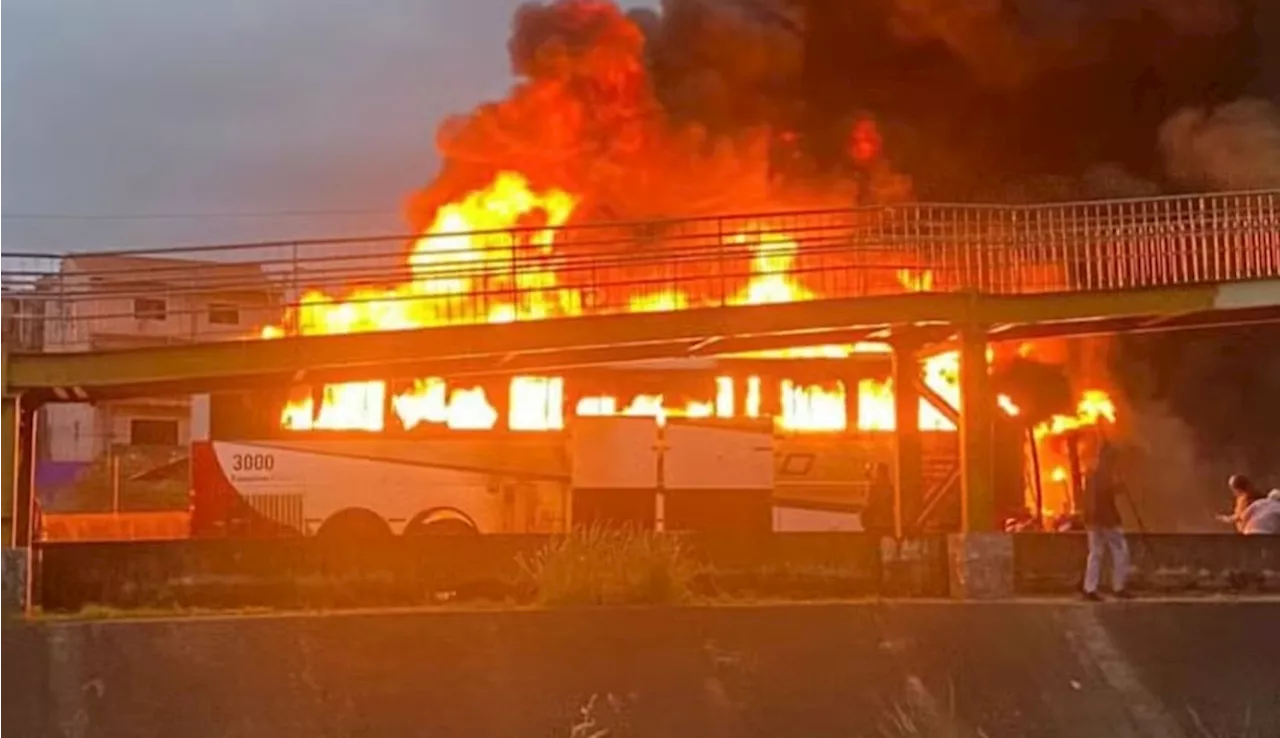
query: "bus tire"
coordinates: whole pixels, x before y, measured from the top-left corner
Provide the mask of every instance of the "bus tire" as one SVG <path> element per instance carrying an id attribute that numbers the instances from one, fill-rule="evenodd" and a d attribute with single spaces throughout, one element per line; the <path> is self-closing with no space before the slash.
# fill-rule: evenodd
<path id="1" fill-rule="evenodd" d="M 317 538 L 328 540 L 365 540 L 386 538 L 391 536 L 390 528 L 384 519 L 370 510 L 362 508 L 348 508 L 332 515 L 323 522 L 317 532 Z"/>
<path id="2" fill-rule="evenodd" d="M 407 537 L 425 535 L 478 535 L 478 530 L 472 521 L 465 515 L 458 511 L 450 509 L 436 509 L 419 513 L 405 527 L 402 535 Z"/>

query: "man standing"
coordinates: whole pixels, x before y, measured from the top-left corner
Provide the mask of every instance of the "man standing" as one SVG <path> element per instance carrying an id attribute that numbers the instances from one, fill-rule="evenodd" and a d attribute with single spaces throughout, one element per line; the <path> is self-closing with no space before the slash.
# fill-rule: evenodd
<path id="1" fill-rule="evenodd" d="M 864 530 L 879 537 L 896 536 L 895 497 L 893 484 L 887 464 L 881 462 L 867 466 L 868 487 L 868 496 L 867 503 L 862 513 L 862 524 Z"/>
<path id="2" fill-rule="evenodd" d="M 1121 524 L 1116 498 L 1121 492 L 1115 450 L 1104 433 L 1102 426 L 1098 424 L 1096 460 L 1094 467 L 1085 484 L 1083 514 L 1089 549 L 1083 586 L 1083 595 L 1086 600 L 1095 601 L 1102 600 L 1098 593 L 1104 549 L 1110 549 L 1112 562 L 1112 590 L 1117 599 L 1129 597 L 1125 587 L 1129 564 L 1129 553 L 1127 543 Z"/>

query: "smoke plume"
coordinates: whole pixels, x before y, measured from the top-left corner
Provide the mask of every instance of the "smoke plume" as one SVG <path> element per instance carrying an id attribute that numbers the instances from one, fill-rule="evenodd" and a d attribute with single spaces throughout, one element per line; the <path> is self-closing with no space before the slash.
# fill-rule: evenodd
<path id="1" fill-rule="evenodd" d="M 1126 477 L 1130 482 L 1128 492 L 1144 528 L 1149 531 L 1191 533 L 1230 532 L 1230 528 L 1216 522 L 1214 515 L 1229 511 L 1232 503 L 1225 483 L 1229 475 L 1247 467 L 1242 459 L 1230 456 L 1204 458 L 1192 427 L 1161 401 L 1134 404 L 1127 421 L 1125 459 L 1129 462 Z M 1140 520 L 1130 519 L 1130 527 L 1135 530 Z"/>
<path id="2" fill-rule="evenodd" d="M 1195 108 L 1180 111 L 1166 121 L 1159 130 L 1160 144 L 1170 178 L 1187 189 L 1242 190 L 1280 187 L 1280 108 L 1267 101 L 1258 99 L 1242 99 L 1213 109 Z"/>
<path id="3" fill-rule="evenodd" d="M 1047 0 L 854 0 L 663 0 L 659 9 L 623 11 L 607 0 L 557 0 L 521 5 L 514 17 L 508 51 L 516 81 L 507 95 L 445 121 L 436 137 L 443 167 L 410 207 L 417 226 L 442 202 L 481 185 L 502 169 L 520 170 L 538 186 L 558 186 L 583 199 L 574 217 L 630 219 L 889 201 L 905 198 L 1017 201 L 1148 194 L 1168 186 L 1232 187 L 1264 182 L 1275 161 L 1257 155 L 1274 149 L 1275 109 L 1260 101 L 1229 102 L 1269 88 L 1257 78 L 1267 10 L 1252 0 L 1098 0 L 1070 3 Z"/>
<path id="4" fill-rule="evenodd" d="M 559 0 L 548 4 L 527 3 L 516 11 L 508 51 L 517 81 L 507 96 L 445 121 L 436 138 L 443 162 L 441 172 L 410 208 L 418 225 L 438 205 L 487 182 L 500 170 L 518 170 L 539 187 L 557 186 L 582 199 L 575 217 L 627 220 L 799 206 L 835 206 L 856 200 L 860 186 L 909 193 L 909 184 L 897 177 L 877 150 L 862 166 L 864 177 L 834 176 L 821 181 L 785 182 L 774 172 L 773 159 L 786 155 L 787 142 L 776 114 L 780 91 L 770 85 L 799 68 L 799 40 L 794 34 L 721 10 L 707 11 L 694 0 L 671 3 L 663 14 L 625 13 L 604 0 Z"/>
<path id="5" fill-rule="evenodd" d="M 981 0 L 977 2 L 953 2 L 949 0 L 893 0 L 895 28 L 907 38 L 938 40 L 966 64 L 981 82 L 990 86 L 1013 87 L 1032 84 L 1040 77 L 1058 69 L 1106 60 L 1133 26 L 1146 26 L 1147 31 L 1166 38 L 1181 39 L 1218 36 L 1234 30 L 1240 24 L 1242 4 L 1229 0 L 1112 0 L 1108 2 L 1063 3 L 1044 0 Z"/>

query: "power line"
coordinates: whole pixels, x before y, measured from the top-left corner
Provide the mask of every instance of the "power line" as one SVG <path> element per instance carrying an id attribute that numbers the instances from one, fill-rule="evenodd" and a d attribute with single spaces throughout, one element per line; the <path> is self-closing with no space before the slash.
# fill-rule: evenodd
<path id="1" fill-rule="evenodd" d="M 225 212 L 195 213 L 105 214 L 49 213 L 5 213 L 0 216 L 4 220 L 49 221 L 135 221 L 158 220 L 241 219 L 293 217 L 336 217 L 352 215 L 400 215 L 397 211 L 380 208 L 366 209 L 337 209 Z"/>

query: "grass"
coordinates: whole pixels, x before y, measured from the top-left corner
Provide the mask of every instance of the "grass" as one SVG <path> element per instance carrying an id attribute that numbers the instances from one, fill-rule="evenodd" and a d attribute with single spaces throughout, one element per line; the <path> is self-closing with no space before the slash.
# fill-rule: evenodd
<path id="1" fill-rule="evenodd" d="M 553 607 L 603 605 L 672 604 L 688 601 L 692 595 L 692 584 L 696 570 L 678 538 L 638 529 L 594 526 L 580 529 L 552 541 L 532 556 L 521 555 L 518 560 L 522 570 L 531 582 L 538 604 Z"/>

